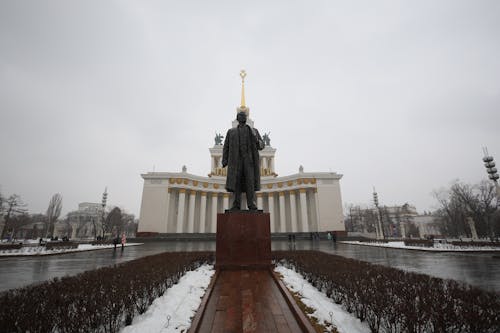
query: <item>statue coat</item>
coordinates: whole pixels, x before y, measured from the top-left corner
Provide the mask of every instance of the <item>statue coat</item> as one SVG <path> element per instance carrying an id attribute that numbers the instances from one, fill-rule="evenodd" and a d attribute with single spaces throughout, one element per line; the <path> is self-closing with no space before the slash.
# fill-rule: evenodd
<path id="1" fill-rule="evenodd" d="M 239 152 L 239 141 L 238 130 L 237 127 L 229 129 L 226 135 L 223 147 L 222 165 L 227 165 L 227 172 L 226 185 L 225 187 L 228 192 L 234 192 L 237 184 L 237 167 L 240 159 Z M 253 164 L 254 178 L 254 191 L 260 191 L 260 162 L 258 150 L 262 150 L 264 147 L 264 143 L 257 129 L 251 127 L 245 124 L 245 126 L 251 133 L 250 138 L 254 138 L 254 140 L 250 140 L 250 148 L 254 165 Z M 243 184 L 242 192 L 246 191 Z"/>

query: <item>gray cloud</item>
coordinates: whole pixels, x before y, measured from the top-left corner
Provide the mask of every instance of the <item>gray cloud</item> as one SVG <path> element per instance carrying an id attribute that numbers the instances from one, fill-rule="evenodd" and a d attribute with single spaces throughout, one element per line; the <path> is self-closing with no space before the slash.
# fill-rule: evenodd
<path id="1" fill-rule="evenodd" d="M 500 5 L 496 1 L 338 2 L 324 1 L 222 2 L 108 1 L 4 1 L 0 3 L 0 135 L 1 143 L 0 183 L 2 194 L 18 193 L 27 201 L 32 212 L 44 211 L 53 192 L 63 193 L 65 211 L 73 210 L 80 201 L 98 201 L 105 185 L 109 187 L 110 201 L 134 213 L 139 213 L 142 185 L 140 173 L 148 171 L 178 171 L 186 163 L 188 171 L 205 176 L 209 169 L 209 152 L 215 132 L 225 132 L 234 116 L 240 93 L 238 70 L 247 68 L 247 100 L 256 126 L 263 132 L 271 131 L 272 144 L 278 149 L 276 167 L 281 175 L 295 173 L 301 163 L 310 171 L 334 171 L 345 174 L 341 184 L 344 202 L 369 203 L 373 184 L 379 189 L 381 204 L 414 203 L 421 210 L 432 208 L 434 200 L 429 193 L 456 178 L 475 183 L 486 176 L 480 160 L 484 144 L 500 160 L 499 130 L 500 65 L 497 59 L 500 52 Z"/>

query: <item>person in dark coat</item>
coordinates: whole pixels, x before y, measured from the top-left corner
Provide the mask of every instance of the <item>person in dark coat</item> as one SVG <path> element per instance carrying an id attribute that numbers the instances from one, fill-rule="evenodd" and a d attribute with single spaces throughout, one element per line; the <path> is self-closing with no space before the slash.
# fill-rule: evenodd
<path id="1" fill-rule="evenodd" d="M 253 128 L 246 124 L 247 116 L 245 112 L 241 111 L 237 115 L 238 126 L 234 128 L 229 129 L 226 135 L 223 147 L 222 166 L 227 166 L 226 189 L 229 192 L 233 192 L 233 202 L 231 210 L 241 210 L 241 196 L 242 192 L 246 192 L 248 209 L 253 210 L 257 210 L 255 199 L 255 191 L 260 191 L 260 163 L 258 150 L 264 149 L 264 143 L 257 129 Z"/>

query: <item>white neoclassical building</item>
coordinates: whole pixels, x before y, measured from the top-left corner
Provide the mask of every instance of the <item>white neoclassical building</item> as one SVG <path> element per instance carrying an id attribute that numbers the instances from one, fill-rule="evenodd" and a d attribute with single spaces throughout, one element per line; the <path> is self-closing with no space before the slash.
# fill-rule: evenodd
<path id="1" fill-rule="evenodd" d="M 150 172 L 141 175 L 144 180 L 142 200 L 137 236 L 151 236 L 178 233 L 216 233 L 217 213 L 222 213 L 230 207 L 231 194 L 225 191 L 225 180 L 226 170 L 221 164 L 223 145 L 216 141 L 215 145 L 209 149 L 211 158 L 211 169 L 208 177 L 200 176 L 188 173 L 185 167 L 179 172 Z M 260 153 L 261 181 L 261 191 L 256 193 L 258 208 L 270 213 L 271 233 L 301 233 L 335 231 L 344 232 L 341 194 L 339 181 L 343 175 L 332 172 L 305 172 L 301 166 L 298 173 L 279 178 L 274 168 L 275 149 L 268 144 Z M 237 108 L 237 112 L 244 110 L 249 115 L 249 109 L 245 104 L 243 85 L 241 106 Z M 248 122 L 253 125 L 253 121 L 248 117 Z M 237 126 L 237 122 L 233 121 L 233 127 Z M 247 206 L 242 202 L 242 208 Z"/>

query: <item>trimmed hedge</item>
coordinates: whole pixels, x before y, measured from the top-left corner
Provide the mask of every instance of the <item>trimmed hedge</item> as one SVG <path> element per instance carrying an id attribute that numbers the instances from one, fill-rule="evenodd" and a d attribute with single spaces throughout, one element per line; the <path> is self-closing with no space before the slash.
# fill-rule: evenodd
<path id="1" fill-rule="evenodd" d="M 186 271 L 194 269 L 205 263 L 214 262 L 214 252 L 171 252 L 141 258 L 118 265 L 85 272 L 75 276 L 58 278 L 39 284 L 0 293 L 0 332 L 96 332 L 116 332 L 125 325 L 129 325 L 136 314 L 144 313 L 151 303 L 179 280 Z"/>
<path id="2" fill-rule="evenodd" d="M 74 242 L 66 241 L 68 242 L 49 242 L 45 244 L 45 246 L 46 250 L 65 249 L 74 249 L 78 248 L 78 243 Z"/>
<path id="3" fill-rule="evenodd" d="M 22 248 L 23 244 L 22 243 L 18 243 L 12 244 L 13 243 L 9 244 L 0 244 L 0 251 L 7 250 L 17 250 Z"/>
<path id="4" fill-rule="evenodd" d="M 475 241 L 452 241 L 451 244 L 456 246 L 469 247 L 500 247 L 500 242 L 495 242 Z"/>
<path id="5" fill-rule="evenodd" d="M 490 292 L 452 280 L 445 280 L 422 274 L 413 273 L 316 251 L 275 251 L 272 258 L 302 274 L 306 280 L 325 293 L 329 297 L 362 320 L 367 322 L 372 332 L 422 332 L 451 332 L 455 333 L 476 332 L 487 333 L 500 332 L 500 298 L 498 293 Z"/>

